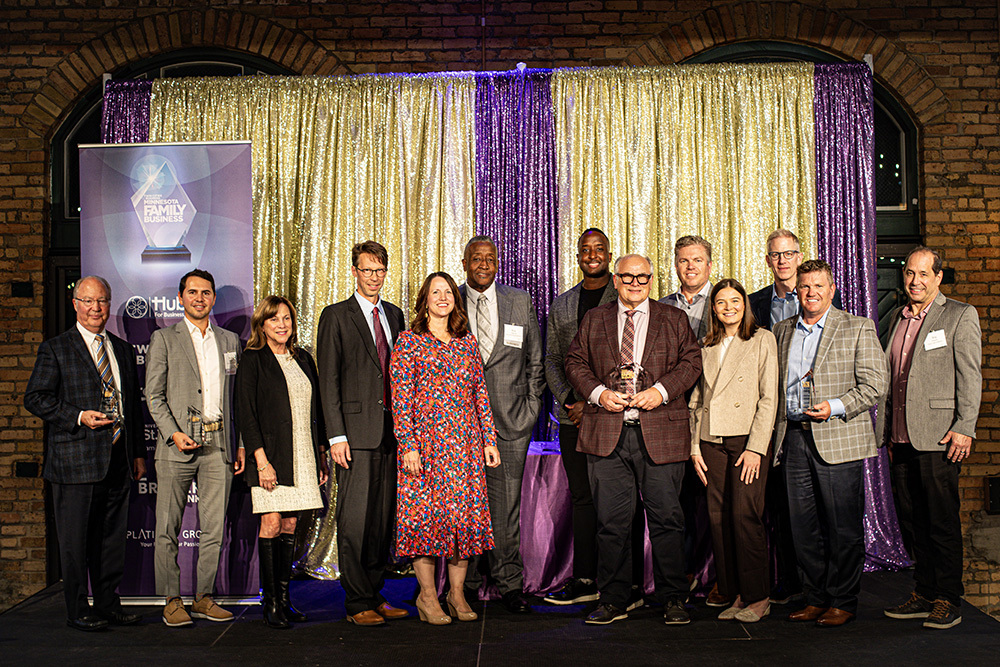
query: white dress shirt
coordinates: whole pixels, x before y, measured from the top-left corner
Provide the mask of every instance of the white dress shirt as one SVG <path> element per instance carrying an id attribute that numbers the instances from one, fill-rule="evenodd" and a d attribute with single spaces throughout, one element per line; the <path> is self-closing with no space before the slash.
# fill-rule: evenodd
<path id="1" fill-rule="evenodd" d="M 216 421 L 222 417 L 222 402 L 220 362 L 220 354 L 213 326 L 209 323 L 204 333 L 185 316 L 184 321 L 189 331 L 197 360 L 201 380 L 203 405 L 202 410 L 202 419 L 206 422 Z"/>
<path id="2" fill-rule="evenodd" d="M 104 338 L 104 346 L 109 362 L 117 390 L 120 409 L 123 411 L 124 407 L 123 402 L 123 396 L 121 392 L 121 380 L 119 367 L 106 331 L 101 331 Z M 96 369 L 98 366 L 98 344 L 96 338 L 96 334 L 88 330 L 77 321 L 76 327 L 83 339 L 86 346 L 94 362 Z M 83 410 L 81 411 L 77 421 L 78 425 L 82 424 L 81 419 Z M 87 407 L 93 410 L 99 410 L 100 406 Z"/>

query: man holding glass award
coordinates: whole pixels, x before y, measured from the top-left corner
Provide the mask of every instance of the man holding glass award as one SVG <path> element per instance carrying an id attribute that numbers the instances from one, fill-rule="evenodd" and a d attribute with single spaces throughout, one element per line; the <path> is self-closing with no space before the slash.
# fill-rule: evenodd
<path id="1" fill-rule="evenodd" d="M 184 309 L 184 319 L 172 326 L 153 332 L 147 358 L 146 388 L 147 404 L 159 432 L 155 460 L 158 485 L 155 515 L 154 569 L 157 593 L 165 597 L 163 621 L 169 628 L 192 625 L 191 617 L 218 622 L 232 621 L 233 614 L 217 605 L 212 598 L 233 474 L 243 472 L 244 450 L 231 451 L 233 430 L 232 415 L 232 389 L 241 350 L 238 335 L 210 323 L 209 317 L 216 298 L 214 277 L 206 271 L 196 269 L 181 277 L 178 297 Z M 180 596 L 180 569 L 177 561 L 179 534 L 191 481 L 196 479 L 200 529 L 194 604 L 189 615 Z"/>
<path id="2" fill-rule="evenodd" d="M 131 625 L 142 619 L 138 614 L 124 613 L 117 591 L 124 569 L 130 474 L 137 480 L 145 476 L 145 452 L 135 354 L 130 344 L 104 330 L 110 313 L 111 288 L 103 278 L 90 275 L 77 282 L 72 296 L 77 322 L 73 328 L 41 344 L 24 398 L 25 408 L 48 424 L 44 476 L 50 483 L 69 627 L 85 631 L 103 630 L 109 625 Z M 88 576 L 93 588 L 93 608 L 88 603 Z"/>
<path id="3" fill-rule="evenodd" d="M 697 382 L 701 372 L 701 353 L 686 317 L 679 309 L 648 299 L 654 270 L 648 257 L 633 254 L 620 257 L 615 265 L 614 281 L 618 296 L 617 302 L 596 307 L 587 313 L 566 356 L 566 376 L 577 393 L 588 398 L 580 425 L 578 451 L 587 454 L 588 472 L 598 520 L 598 571 L 599 607 L 584 621 L 589 624 L 607 624 L 627 617 L 626 607 L 631 581 L 630 533 L 638 488 L 646 508 L 653 557 L 655 600 L 665 605 L 664 621 L 671 626 L 691 621 L 683 604 L 689 587 L 684 574 L 683 538 L 684 522 L 679 495 L 690 448 L 690 433 L 685 392 Z"/>

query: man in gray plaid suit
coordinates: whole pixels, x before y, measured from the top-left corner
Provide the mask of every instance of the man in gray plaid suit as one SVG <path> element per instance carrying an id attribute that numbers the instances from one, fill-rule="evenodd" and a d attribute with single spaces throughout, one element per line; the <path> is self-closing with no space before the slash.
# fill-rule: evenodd
<path id="1" fill-rule="evenodd" d="M 864 558 L 863 516 L 864 512 L 863 460 L 876 455 L 877 448 L 869 410 L 885 396 L 888 388 L 888 371 L 873 321 L 846 313 L 832 306 L 835 289 L 829 264 L 821 260 L 809 260 L 797 268 L 797 289 L 801 314 L 779 322 L 774 329 L 779 351 L 779 407 L 775 433 L 775 465 L 785 464 L 792 534 L 807 606 L 789 616 L 790 621 L 812 622 L 821 627 L 839 627 L 855 618 Z"/>

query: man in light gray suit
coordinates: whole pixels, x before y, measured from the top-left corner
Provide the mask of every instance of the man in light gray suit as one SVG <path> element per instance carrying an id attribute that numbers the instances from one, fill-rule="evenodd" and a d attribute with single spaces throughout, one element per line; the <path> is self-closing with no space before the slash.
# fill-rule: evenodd
<path id="1" fill-rule="evenodd" d="M 497 431 L 497 443 L 501 460 L 500 466 L 486 469 L 487 489 L 495 546 L 488 556 L 490 569 L 506 609 L 513 613 L 526 613 L 531 610 L 523 595 L 523 564 L 520 553 L 520 502 L 522 479 L 531 433 L 539 413 L 544 382 L 540 328 L 530 296 L 526 291 L 494 283 L 498 268 L 496 245 L 488 236 L 475 236 L 467 243 L 463 260 L 467 281 L 459 289 L 484 362 L 484 372 L 493 416 Z M 470 563 L 469 587 L 477 585 L 476 566 Z"/>
<path id="2" fill-rule="evenodd" d="M 206 271 L 195 269 L 181 278 L 178 297 L 184 309 L 183 321 L 152 333 L 146 364 L 146 403 L 159 431 L 155 457 L 157 479 L 156 524 L 154 559 L 157 594 L 165 596 L 163 622 L 169 627 L 192 625 L 191 616 L 217 622 L 231 621 L 234 615 L 218 606 L 212 599 L 224 529 L 224 523 L 233 475 L 243 472 L 244 449 L 233 452 L 232 385 L 241 351 L 238 335 L 211 324 L 208 319 L 216 298 L 214 277 Z M 177 561 L 179 533 L 191 481 L 196 479 L 200 531 L 195 599 L 189 616 L 180 597 L 180 569 Z"/>
<path id="3" fill-rule="evenodd" d="M 795 554 L 799 564 L 807 607 L 789 615 L 791 621 L 812 622 L 821 627 L 839 627 L 855 618 L 865 551 L 863 525 L 864 503 L 863 461 L 877 452 L 869 410 L 885 395 L 888 385 L 887 369 L 873 320 L 848 314 L 831 305 L 835 291 L 830 266 L 824 260 L 810 260 L 798 266 L 796 279 L 801 314 L 782 321 L 774 328 L 779 354 L 779 398 L 775 437 L 775 465 L 784 464 Z"/>
<path id="4" fill-rule="evenodd" d="M 959 484 L 960 462 L 970 454 L 980 407 L 982 391 L 982 337 L 978 313 L 974 307 L 941 295 L 942 263 L 939 253 L 921 245 L 910 252 L 903 267 L 903 280 L 909 303 L 891 312 L 885 354 L 890 367 L 891 383 L 888 395 L 879 405 L 876 433 L 878 444 L 892 447 L 892 473 L 902 524 L 911 528 L 915 571 L 915 588 L 908 600 L 884 610 L 886 616 L 897 619 L 924 618 L 923 627 L 945 630 L 961 622 L 963 555 Z"/>

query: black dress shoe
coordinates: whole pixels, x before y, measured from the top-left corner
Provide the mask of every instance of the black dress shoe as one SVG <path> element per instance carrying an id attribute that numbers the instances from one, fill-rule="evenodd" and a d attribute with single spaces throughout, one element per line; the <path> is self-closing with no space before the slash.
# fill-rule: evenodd
<path id="1" fill-rule="evenodd" d="M 682 598 L 678 597 L 673 597 L 667 601 L 664 610 L 664 622 L 668 625 L 681 625 L 690 623 L 690 617 L 683 603 Z"/>
<path id="2" fill-rule="evenodd" d="M 599 599 L 599 593 L 596 586 L 593 582 L 589 583 L 585 583 L 578 579 L 573 579 L 557 590 L 545 596 L 544 601 L 551 604 L 558 605 L 568 605 L 577 604 L 585 602 L 595 601 Z"/>
<path id="3" fill-rule="evenodd" d="M 585 624 L 604 625 L 620 620 L 628 619 L 628 612 L 613 605 L 607 604 L 599 604 L 595 610 L 585 618 Z"/>
<path id="4" fill-rule="evenodd" d="M 94 616 L 85 616 L 75 619 L 67 619 L 67 626 L 79 630 L 89 632 L 102 631 L 107 630 L 109 626 L 109 622 L 105 619 Z"/>
<path id="5" fill-rule="evenodd" d="M 531 612 L 531 609 L 521 593 L 517 591 L 510 591 L 502 596 L 501 601 L 502 605 L 511 613 L 516 614 L 526 614 Z"/>
<path id="6" fill-rule="evenodd" d="M 107 613 L 101 615 L 111 626 L 125 626 L 137 624 L 142 620 L 142 614 L 137 614 L 127 613 L 123 611 L 115 611 L 117 612 Z"/>

